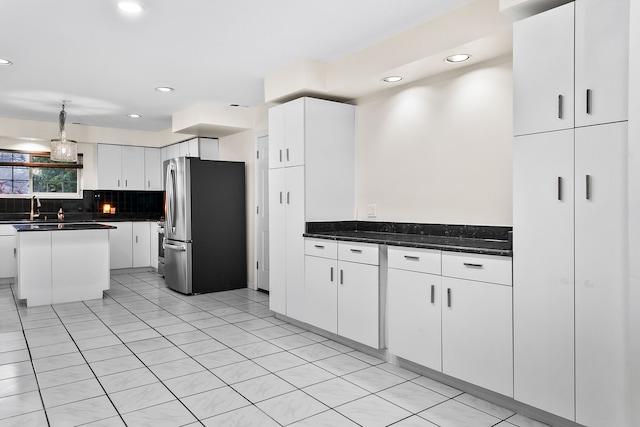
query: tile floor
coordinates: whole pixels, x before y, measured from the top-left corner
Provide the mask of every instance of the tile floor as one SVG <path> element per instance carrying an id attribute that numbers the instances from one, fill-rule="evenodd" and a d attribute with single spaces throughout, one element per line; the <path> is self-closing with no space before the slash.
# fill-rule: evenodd
<path id="1" fill-rule="evenodd" d="M 277 319 L 268 308 L 268 295 L 246 289 L 196 296 L 185 296 L 167 289 L 162 278 L 152 272 L 112 275 L 111 288 L 102 300 L 30 308 L 16 303 L 13 288 L 6 286 L 0 287 L 0 426 L 61 426 L 239 426 L 262 427 L 281 426 L 310 427 L 314 426 L 481 427 L 539 427 L 543 425 L 514 413 Z"/>

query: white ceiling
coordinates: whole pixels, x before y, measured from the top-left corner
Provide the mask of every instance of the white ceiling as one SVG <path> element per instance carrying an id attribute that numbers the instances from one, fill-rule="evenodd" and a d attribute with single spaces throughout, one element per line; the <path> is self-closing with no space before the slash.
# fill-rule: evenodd
<path id="1" fill-rule="evenodd" d="M 12 66 L 0 66 L 0 117 L 56 122 L 62 100 L 71 100 L 67 107 L 68 122 L 107 127 L 155 131 L 171 128 L 171 114 L 199 103 L 257 106 L 264 102 L 263 77 L 303 58 L 326 62 L 333 61 L 471 2 L 466 0 L 140 0 L 145 12 L 135 17 L 122 14 L 116 7 L 117 0 L 1 0 L 0 5 L 0 56 L 13 62 Z M 174 93 L 160 93 L 154 90 L 158 85 L 176 88 Z M 128 119 L 128 113 L 142 114 L 142 119 Z"/>

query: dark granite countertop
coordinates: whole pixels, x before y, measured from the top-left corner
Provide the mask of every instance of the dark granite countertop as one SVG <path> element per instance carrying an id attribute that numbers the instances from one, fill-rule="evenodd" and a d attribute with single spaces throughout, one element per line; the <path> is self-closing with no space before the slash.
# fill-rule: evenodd
<path id="1" fill-rule="evenodd" d="M 58 223 L 69 224 L 92 223 L 115 222 L 156 222 L 160 221 L 159 219 L 139 218 L 115 217 L 110 217 L 106 215 L 102 218 L 86 218 L 78 219 L 66 217 L 64 220 L 60 221 L 56 220 L 56 215 L 51 215 L 47 220 L 38 218 L 33 220 L 25 219 L 0 219 L 0 224 L 49 224 Z"/>
<path id="2" fill-rule="evenodd" d="M 67 223 L 61 222 L 59 223 L 17 224 L 12 225 L 18 232 L 39 231 L 62 231 L 85 230 L 99 230 L 103 229 L 105 230 L 117 228 L 113 226 L 94 222 L 72 223 Z"/>
<path id="3" fill-rule="evenodd" d="M 307 223 L 305 237 L 379 244 L 386 245 L 440 250 L 511 257 L 513 254 L 511 236 L 511 227 L 475 226 L 459 225 L 375 222 L 356 221 Z"/>

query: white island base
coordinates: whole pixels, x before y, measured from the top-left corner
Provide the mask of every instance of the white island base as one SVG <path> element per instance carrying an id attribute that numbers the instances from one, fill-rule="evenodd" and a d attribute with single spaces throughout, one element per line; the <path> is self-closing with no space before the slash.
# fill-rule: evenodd
<path id="1" fill-rule="evenodd" d="M 103 291 L 109 290 L 110 282 L 109 233 L 109 227 L 94 229 L 74 229 L 73 224 L 62 224 L 60 229 L 56 223 L 50 228 L 45 224 L 27 230 L 18 228 L 27 226 L 16 226 L 17 270 L 17 282 L 18 299 L 25 299 L 28 307 L 103 298 Z"/>

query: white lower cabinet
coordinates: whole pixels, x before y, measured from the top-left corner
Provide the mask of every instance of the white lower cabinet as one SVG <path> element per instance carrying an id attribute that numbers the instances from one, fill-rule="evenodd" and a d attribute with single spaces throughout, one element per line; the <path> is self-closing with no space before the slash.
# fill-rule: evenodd
<path id="1" fill-rule="evenodd" d="M 4 224 L 0 226 L 0 279 L 10 279 L 15 277 L 16 273 L 15 244 L 15 230 L 13 226 L 14 225 Z"/>
<path id="2" fill-rule="evenodd" d="M 109 231 L 110 255 L 110 268 L 113 269 L 132 268 L 133 264 L 132 231 L 132 222 L 114 222 L 110 223 L 103 223 L 117 228 L 111 229 Z"/>
<path id="3" fill-rule="evenodd" d="M 132 264 L 134 268 L 139 267 L 151 266 L 151 222 L 145 222 L 136 222 L 132 223 Z"/>
<path id="4" fill-rule="evenodd" d="M 388 348 L 391 353 L 402 358 L 438 371 L 442 371 L 442 361 L 441 284 L 442 279 L 440 275 L 441 253 L 437 250 L 421 250 L 389 247 L 388 252 L 389 267 L 387 279 Z M 427 260 L 431 261 L 425 266 Z"/>
<path id="5" fill-rule="evenodd" d="M 379 283 L 378 246 L 373 244 L 365 244 L 314 239 L 305 239 L 305 321 L 310 324 L 352 340 L 376 348 L 380 347 L 379 310 Z"/>

